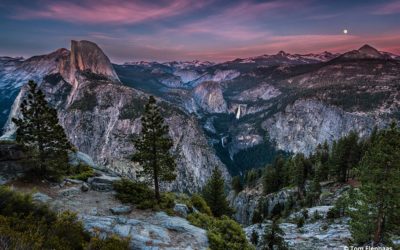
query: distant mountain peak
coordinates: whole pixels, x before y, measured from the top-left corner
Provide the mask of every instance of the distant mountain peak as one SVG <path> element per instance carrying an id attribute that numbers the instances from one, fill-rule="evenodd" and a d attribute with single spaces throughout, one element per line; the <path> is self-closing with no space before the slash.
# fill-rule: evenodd
<path id="1" fill-rule="evenodd" d="M 360 48 L 358 50 L 359 52 L 367 54 L 381 55 L 379 51 L 373 47 L 367 44 L 364 45 Z"/>
<path id="2" fill-rule="evenodd" d="M 367 59 L 371 58 L 378 59 L 383 59 L 386 57 L 378 51 L 378 50 L 371 46 L 367 44 L 365 44 L 357 50 L 350 51 L 342 55 L 341 58 L 350 59 Z"/>
<path id="3" fill-rule="evenodd" d="M 289 54 L 282 50 L 278 52 L 277 55 L 284 56 L 288 56 Z"/>

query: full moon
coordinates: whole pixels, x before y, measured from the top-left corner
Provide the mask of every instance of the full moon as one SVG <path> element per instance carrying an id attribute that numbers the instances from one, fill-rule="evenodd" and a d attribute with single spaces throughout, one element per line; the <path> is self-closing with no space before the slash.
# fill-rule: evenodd
<path id="1" fill-rule="evenodd" d="M 345 28 L 343 31 L 344 34 L 347 34 L 348 32 L 347 28 L 346 30 Z"/>

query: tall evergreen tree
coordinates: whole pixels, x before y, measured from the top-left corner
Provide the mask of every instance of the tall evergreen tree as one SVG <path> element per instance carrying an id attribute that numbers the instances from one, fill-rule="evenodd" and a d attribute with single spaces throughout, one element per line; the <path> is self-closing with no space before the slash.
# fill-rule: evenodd
<path id="1" fill-rule="evenodd" d="M 278 176 L 278 174 L 275 168 L 271 165 L 267 165 L 266 168 L 263 178 L 263 186 L 264 192 L 265 194 L 269 194 L 277 191 L 281 188 L 280 186 L 280 182 Z"/>
<path id="2" fill-rule="evenodd" d="M 364 243 L 372 241 L 374 246 L 388 240 L 385 236 L 394 230 L 398 230 L 398 222 L 400 218 L 400 154 L 400 131 L 394 122 L 389 129 L 383 130 L 377 133 L 371 141 L 369 148 L 362 160 L 359 168 L 361 185 L 358 196 L 359 202 L 354 203 L 355 209 L 351 210 L 352 220 L 350 224 L 353 237 L 360 243 Z"/>
<path id="3" fill-rule="evenodd" d="M 292 161 L 293 173 L 294 173 L 293 178 L 293 183 L 297 186 L 299 198 L 302 199 L 304 198 L 305 189 L 305 185 L 306 181 L 310 174 L 312 166 L 310 161 L 309 160 L 305 158 L 304 154 L 297 154 L 293 157 Z"/>
<path id="4" fill-rule="evenodd" d="M 217 168 L 215 168 L 210 179 L 208 181 L 203 190 L 203 197 L 207 203 L 211 210 L 214 216 L 219 217 L 226 215 L 230 216 L 233 212 L 232 208 L 230 207 L 226 197 L 225 191 L 224 186 L 225 188 L 225 183 L 221 171 Z"/>
<path id="5" fill-rule="evenodd" d="M 272 225 L 269 227 L 265 227 L 265 232 L 263 237 L 264 243 L 263 250 L 272 250 L 276 249 L 281 250 L 287 250 L 288 248 L 283 238 L 284 233 L 282 229 L 279 226 L 276 219 L 273 219 Z"/>
<path id="6" fill-rule="evenodd" d="M 275 160 L 273 164 L 274 165 L 267 165 L 265 168 L 263 179 L 263 183 L 264 193 L 268 194 L 277 191 L 286 185 L 285 180 L 285 179 L 287 175 L 285 166 L 286 162 L 282 155 L 279 155 Z"/>
<path id="7" fill-rule="evenodd" d="M 151 95 L 148 102 L 145 107 L 145 112 L 141 120 L 142 122 L 142 130 L 140 136 L 134 140 L 134 144 L 136 151 L 132 158 L 133 161 L 139 163 L 143 169 L 138 175 L 145 177 L 147 181 L 152 181 L 155 189 L 155 197 L 158 203 L 160 202 L 160 181 L 173 181 L 176 177 L 175 171 L 176 167 L 175 157 L 170 152 L 173 145 L 173 141 L 168 134 L 169 128 L 164 122 L 160 109 L 156 104 L 156 99 Z"/>
<path id="8" fill-rule="evenodd" d="M 59 123 L 56 110 L 48 105 L 43 92 L 38 87 L 34 81 L 29 81 L 27 95 L 20 105 L 20 110 L 21 114 L 20 118 L 13 118 L 13 121 L 17 127 L 16 136 L 16 140 L 29 148 L 32 154 L 32 158 L 37 164 L 37 173 L 43 176 L 54 175 L 58 172 L 65 171 L 68 166 L 68 151 L 74 148 L 67 138 L 63 128 Z"/>
<path id="9" fill-rule="evenodd" d="M 331 160 L 332 174 L 336 177 L 337 181 L 341 182 L 345 182 L 348 180 L 351 170 L 357 165 L 361 158 L 361 148 L 358 142 L 359 139 L 357 133 L 352 132 L 345 137 L 339 139 L 337 143 L 333 144 L 331 155 Z"/>
<path id="10" fill-rule="evenodd" d="M 233 190 L 237 193 L 241 192 L 243 190 L 243 186 L 240 179 L 240 176 L 234 176 L 232 179 L 231 183 Z"/>

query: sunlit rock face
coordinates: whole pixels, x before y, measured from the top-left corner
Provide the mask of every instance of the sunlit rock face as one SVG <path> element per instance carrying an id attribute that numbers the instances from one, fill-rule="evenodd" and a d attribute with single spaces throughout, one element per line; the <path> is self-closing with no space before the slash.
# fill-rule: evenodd
<path id="1" fill-rule="evenodd" d="M 148 95 L 140 91 L 121 85 L 108 59 L 97 45 L 87 41 L 73 42 L 70 54 L 67 54 L 58 61 L 59 69 L 44 77 L 40 86 L 51 104 L 57 108 L 60 121 L 72 143 L 81 151 L 91 156 L 96 163 L 127 177 L 136 178 L 136 171 L 139 167 L 130 161 L 130 156 L 134 151 L 132 137 L 140 133 L 141 129 L 141 123 L 140 118 L 144 111 L 144 106 L 148 99 Z M 173 106 L 165 101 L 159 100 L 166 122 L 170 128 L 170 135 L 174 142 L 173 152 L 177 157 L 178 169 L 176 182 L 164 185 L 164 189 L 192 192 L 199 191 L 211 174 L 214 167 L 220 168 L 228 181 L 230 177 L 225 168 L 208 144 L 204 134 L 196 119 L 187 114 L 179 108 Z M 26 92 L 26 86 L 20 92 L 14 103 L 11 118 L 19 115 L 18 108 Z M 10 121 L 6 128 L 6 135 L 11 136 L 16 129 Z"/>
<path id="2" fill-rule="evenodd" d="M 88 41 L 71 41 L 71 50 L 70 63 L 71 73 L 78 71 L 85 71 L 87 70 L 95 74 L 106 76 L 111 80 L 115 80 L 118 81 L 119 79 L 114 70 L 109 59 L 103 52 L 95 43 Z"/>

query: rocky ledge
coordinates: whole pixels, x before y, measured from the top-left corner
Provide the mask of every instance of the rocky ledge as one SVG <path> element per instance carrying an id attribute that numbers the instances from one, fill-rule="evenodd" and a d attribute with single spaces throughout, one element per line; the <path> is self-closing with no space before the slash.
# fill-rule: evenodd
<path id="1" fill-rule="evenodd" d="M 145 210 L 139 210 L 122 203 L 115 198 L 114 191 L 108 188 L 98 190 L 98 184 L 110 185 L 118 178 L 104 175 L 91 179 L 89 183 L 72 180 L 66 180 L 60 185 L 51 186 L 42 185 L 34 187 L 28 187 L 17 183 L 11 186 L 18 191 L 29 192 L 34 188 L 40 191 L 33 194 L 32 197 L 35 202 L 48 204 L 54 210 L 59 212 L 68 210 L 77 213 L 79 219 L 83 222 L 85 229 L 90 232 L 98 234 L 102 237 L 116 235 L 130 239 L 131 249 L 139 250 L 186 249 L 184 250 L 197 249 L 207 249 L 209 245 L 206 231 L 192 225 L 184 218 L 176 216 L 170 216 L 163 212 L 156 212 Z M 184 204 L 177 204 L 176 209 L 177 213 L 184 208 L 180 207 Z M 81 187 L 85 185 L 89 186 L 89 190 L 85 190 Z"/>

